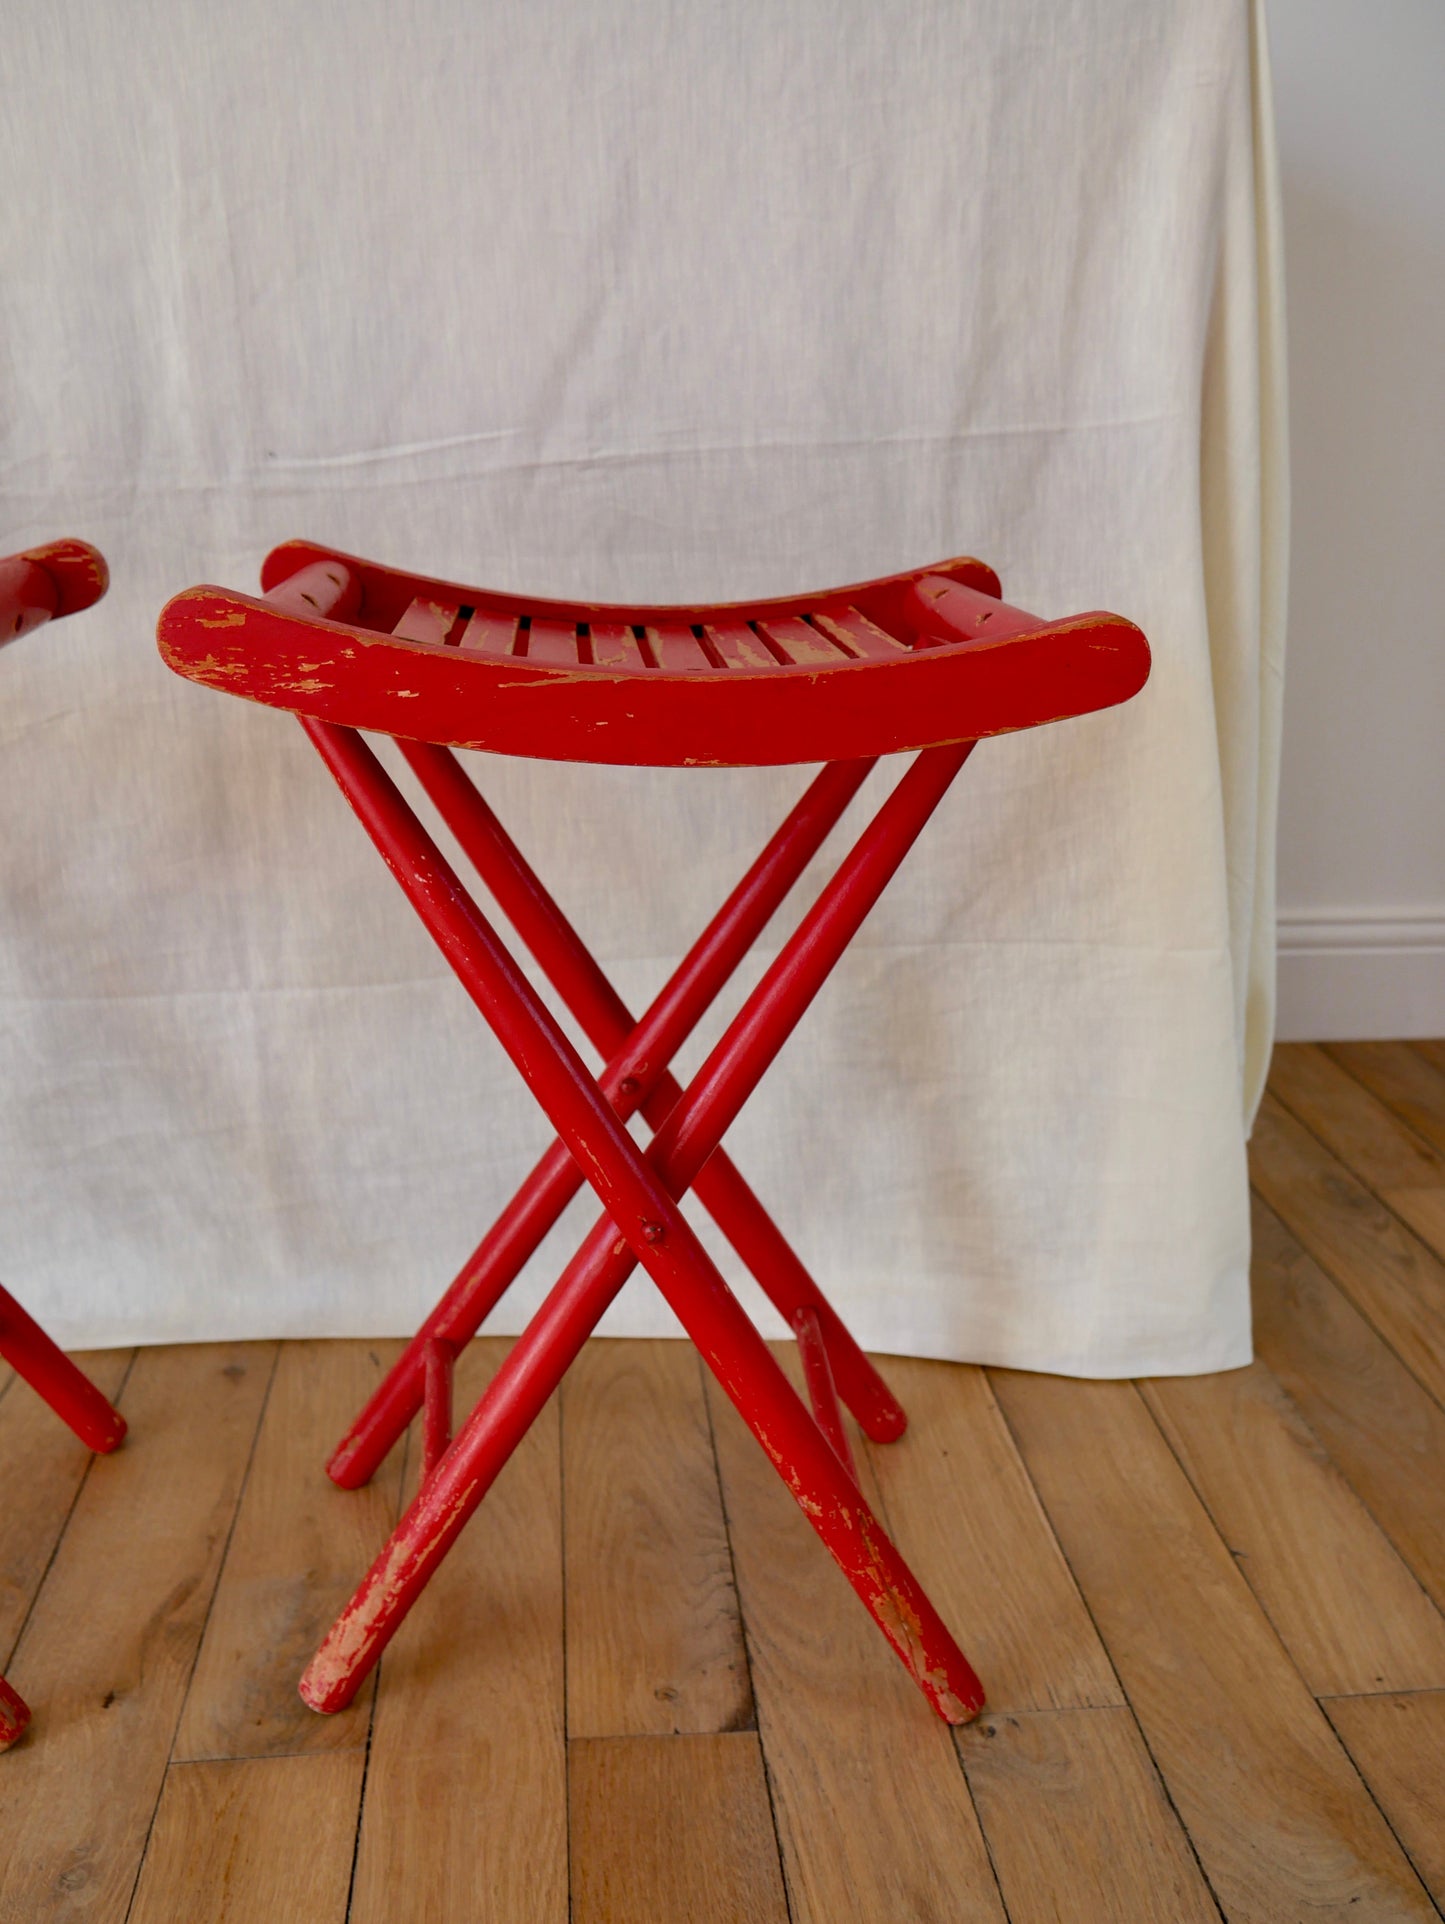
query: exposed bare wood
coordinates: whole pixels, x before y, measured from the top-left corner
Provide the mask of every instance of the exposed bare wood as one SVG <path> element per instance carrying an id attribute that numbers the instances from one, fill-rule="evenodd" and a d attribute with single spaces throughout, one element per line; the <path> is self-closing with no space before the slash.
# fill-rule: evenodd
<path id="1" fill-rule="evenodd" d="M 794 1924 L 971 1924 L 972 1919 L 1002 1924 L 1003 1912 L 972 1803 L 946 1727 L 928 1712 L 730 1403 L 708 1383 L 755 1691 Z"/>
<path id="2" fill-rule="evenodd" d="M 1037 1713 L 985 1713 L 976 1723 L 956 1732 L 956 1742 L 979 1812 L 1012 1924 L 1142 1924 L 1217 1924 L 1218 1911 L 1130 1712 L 1126 1707 Z"/>
<path id="3" fill-rule="evenodd" d="M 1261 1361 L 1245 1369 L 1202 1376 L 1161 1379 L 1141 1385 L 1141 1391 L 1250 1586 L 1315 1696 L 1360 1691 L 1445 1687 L 1445 1620 L 1341 1474 L 1284 1390 Z"/>
<path id="4" fill-rule="evenodd" d="M 1431 1915 L 1428 1898 L 1248 1588 L 1133 1386 L 991 1371 L 996 1392 L 1178 1811 L 1226 1915 L 1272 1924 L 1295 1924 L 1296 1919 L 1425 1919 Z"/>
<path id="5" fill-rule="evenodd" d="M 1323 1044 L 1325 1053 L 1392 1110 L 1438 1152 L 1445 1156 L 1445 1068 L 1437 1068 L 1411 1044 L 1395 1040 Z"/>
<path id="6" fill-rule="evenodd" d="M 399 1451 L 363 1491 L 339 1492 L 323 1472 L 327 1450 L 400 1348 L 397 1343 L 293 1342 L 282 1350 L 244 1495 L 175 1744 L 176 1759 L 264 1756 L 365 1745 L 370 1721 L 370 1685 L 347 1712 L 321 1719 L 303 1705 L 295 1688 L 300 1674 L 354 1584 L 356 1574 L 395 1522 L 401 1471 Z"/>
<path id="7" fill-rule="evenodd" d="M 1445 1911 L 1445 1691 L 1420 1694 L 1341 1698 L 1325 1701 L 1324 1708 L 1437 1904 Z"/>
<path id="8" fill-rule="evenodd" d="M 568 1907 L 559 1428 L 555 1400 L 529 1433 L 382 1660 L 350 1924 L 394 1924 L 400 1891 L 414 1917 L 480 1924 L 566 1924 Z M 495 1338 L 471 1343 L 457 1361 L 458 1406 L 474 1404 L 510 1345 Z M 416 1488 L 418 1449 L 409 1452 L 408 1493 Z"/>
<path id="9" fill-rule="evenodd" d="M 897 1442 L 868 1448 L 886 1514 L 901 1549 L 946 1620 L 959 1635 L 984 1681 L 991 1711 L 1123 1703 L 1122 1692 L 981 1369 L 902 1358 L 879 1358 L 880 1366 L 909 1413 L 909 1428 Z"/>
<path id="10" fill-rule="evenodd" d="M 9 1848 L 0 1862 L 0 1918 L 25 1921 L 121 1918 L 131 1894 L 275 1360 L 275 1344 L 166 1347 L 140 1351 L 125 1385 L 121 1403 L 131 1431 L 122 1449 L 93 1463 L 11 1666 L 11 1680 L 33 1706 L 34 1726 L 0 1771 L 0 1832 Z"/>
<path id="11" fill-rule="evenodd" d="M 1288 1111 L 1267 1094 L 1257 1117 L 1249 1151 L 1254 1185 L 1303 1245 L 1356 1304 L 1435 1399 L 1445 1403 L 1445 1264 L 1427 1247 Z"/>
<path id="12" fill-rule="evenodd" d="M 9 1657 L 65 1525 L 92 1454 L 28 1385 L 17 1380 L 13 1392 L 0 1400 L 0 1474 L 3 1478 L 3 1500 L 0 1504 L 0 1669 Z M 115 1400 L 133 1355 L 129 1349 L 76 1354 L 75 1360 L 106 1397 Z"/>
<path id="13" fill-rule="evenodd" d="M 699 1361 L 691 1345 L 661 1341 L 591 1343 L 566 1378 L 561 1395 L 565 1510 L 568 1727 L 573 1738 L 731 1730 L 752 1723 L 751 1693 Z"/>
<path id="14" fill-rule="evenodd" d="M 1253 1291 L 1255 1343 L 1260 1356 L 1288 1392 L 1354 1488 L 1440 1609 L 1445 1603 L 1445 1415 L 1350 1300 L 1333 1284 L 1268 1206 L 1256 1197 L 1253 1210 Z"/>
<path id="15" fill-rule="evenodd" d="M 1445 1255 L 1445 1155 L 1400 1121 L 1391 1109 L 1318 1045 L 1292 1044 L 1276 1048 L 1269 1078 L 1270 1087 L 1281 1102 L 1439 1255 Z"/>
<path id="16" fill-rule="evenodd" d="M 622 1920 L 687 1920 L 687 1924 L 787 1924 L 787 1911 L 759 1741 L 753 1731 L 676 1737 L 575 1740 L 569 1745 L 572 1924 L 622 1924 Z"/>
<path id="17" fill-rule="evenodd" d="M 168 1770 L 128 1924 L 177 1924 L 178 1919 L 206 1920 L 206 1924 L 261 1924 L 262 1920 L 304 1919 L 306 1924 L 344 1924 L 365 1759 L 356 1749 L 338 1754 L 175 1764 Z"/>

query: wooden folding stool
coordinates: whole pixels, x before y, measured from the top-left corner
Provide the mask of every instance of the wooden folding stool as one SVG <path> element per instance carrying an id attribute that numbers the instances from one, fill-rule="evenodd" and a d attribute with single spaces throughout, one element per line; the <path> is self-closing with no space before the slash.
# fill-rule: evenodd
<path id="1" fill-rule="evenodd" d="M 637 607 L 550 602 L 441 583 L 292 541 L 265 560 L 260 598 L 202 586 L 173 598 L 158 621 L 159 649 L 174 670 L 207 686 L 295 712 L 436 942 L 546 1111 L 557 1136 L 334 1452 L 329 1473 L 344 1488 L 364 1484 L 417 1411 L 424 1412 L 424 1477 L 418 1495 L 303 1676 L 301 1696 L 322 1712 L 346 1705 L 635 1265 L 647 1270 L 930 1703 L 951 1723 L 971 1719 L 984 1702 L 979 1679 L 859 1492 L 838 1399 L 874 1441 L 898 1437 L 907 1417 L 720 1146 L 726 1131 L 856 932 L 980 737 L 1085 714 L 1129 699 L 1148 677 L 1149 647 L 1132 623 L 1100 612 L 1049 623 L 1002 603 L 994 572 L 970 558 L 817 595 L 725 606 Z M 638 765 L 825 765 L 646 1013 L 635 1020 L 451 753 L 456 746 L 541 758 Z M 673 1055 L 751 946 L 880 755 L 920 751 L 684 1092 L 668 1071 Z M 452 1436 L 451 1364 L 585 1179 L 604 1210 L 470 1416 Z M 604 1059 L 594 1078 L 359 733 L 390 734 L 519 935 Z M 691 1187 L 798 1336 L 811 1415 L 692 1231 L 677 1200 Z M 655 1133 L 645 1154 L 624 1125 L 639 1110 Z"/>
<path id="2" fill-rule="evenodd" d="M 22 1376 L 90 1449 L 105 1454 L 119 1446 L 126 1432 L 125 1420 L 9 1293 L 0 1286 L 0 1355 Z M 104 594 L 109 581 L 105 560 L 95 549 L 77 540 L 64 540 L 0 560 L 0 646 L 47 621 L 86 609 Z M 13 1744 L 29 1724 L 30 1712 L 16 1691 L 0 1675 L 0 1751 Z"/>

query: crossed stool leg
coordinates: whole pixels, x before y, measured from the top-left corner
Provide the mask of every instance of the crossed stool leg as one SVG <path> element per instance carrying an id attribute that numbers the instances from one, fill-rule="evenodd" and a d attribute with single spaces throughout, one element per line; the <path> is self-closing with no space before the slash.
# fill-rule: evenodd
<path id="1" fill-rule="evenodd" d="M 823 1425 L 804 1406 L 677 1207 L 677 1199 L 703 1174 L 725 1133 L 853 937 L 968 755 L 972 743 L 924 750 L 880 809 L 683 1094 L 659 1076 L 681 1038 L 657 1052 L 652 1087 L 621 1088 L 636 1041 L 615 1054 L 600 1083 L 594 1080 L 375 757 L 354 730 L 307 718 L 302 723 L 451 965 L 548 1114 L 573 1162 L 596 1192 L 605 1210 L 466 1422 L 442 1453 L 440 1419 L 428 1425 L 428 1474 L 415 1501 L 309 1666 L 300 1693 L 317 1710 L 338 1710 L 349 1700 L 638 1261 L 647 1270 L 920 1688 L 948 1722 L 965 1722 L 981 1708 L 984 1694 L 968 1662 L 865 1502 L 853 1477 L 830 1388 L 835 1369 L 845 1394 L 854 1347 L 814 1286 L 790 1307 L 811 1391 L 824 1412 Z M 418 1338 L 392 1407 L 420 1407 L 430 1373 L 441 1406 L 453 1342 L 432 1323 Z M 657 1097 L 659 1128 L 645 1156 L 623 1126 L 627 1109 Z M 891 1397 L 872 1413 L 893 1436 L 903 1427 Z M 780 1287 L 780 1236 L 758 1272 Z M 348 1482 L 364 1457 L 344 1458 L 337 1465 Z M 841 788 L 862 779 L 825 771 Z M 627 1015 L 618 1003 L 609 1017 L 614 1029 Z"/>
<path id="2" fill-rule="evenodd" d="M 89 1449 L 103 1454 L 116 1450 L 126 1433 L 126 1421 L 12 1295 L 0 1287 L 0 1355 L 22 1376 Z M 0 1675 L 0 1751 L 8 1747 L 22 1735 L 30 1720 L 30 1710 L 16 1691 Z"/>

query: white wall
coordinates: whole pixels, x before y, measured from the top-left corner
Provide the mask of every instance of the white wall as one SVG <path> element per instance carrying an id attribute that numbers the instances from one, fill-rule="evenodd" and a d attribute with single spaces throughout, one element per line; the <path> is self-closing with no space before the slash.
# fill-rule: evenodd
<path id="1" fill-rule="evenodd" d="M 1284 203 L 1292 417 L 1293 533 L 1279 856 L 1280 1034 L 1283 1039 L 1445 1034 L 1445 0 L 1268 0 Z"/>

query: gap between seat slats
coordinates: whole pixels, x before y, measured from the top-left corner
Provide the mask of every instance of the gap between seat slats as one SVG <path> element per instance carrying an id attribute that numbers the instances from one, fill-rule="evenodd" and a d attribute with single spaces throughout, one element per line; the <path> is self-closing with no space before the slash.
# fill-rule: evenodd
<path id="1" fill-rule="evenodd" d="M 833 607 L 808 616 L 722 620 L 706 624 L 658 623 L 646 627 L 643 640 L 632 626 L 617 622 L 574 623 L 547 617 L 519 617 L 417 596 L 392 630 L 396 638 L 496 656 L 516 656 L 565 667 L 590 666 L 639 671 L 655 666 L 671 673 L 752 672 L 777 666 L 835 666 L 849 659 L 882 659 L 911 652 L 908 644 L 888 633 L 854 607 Z"/>

